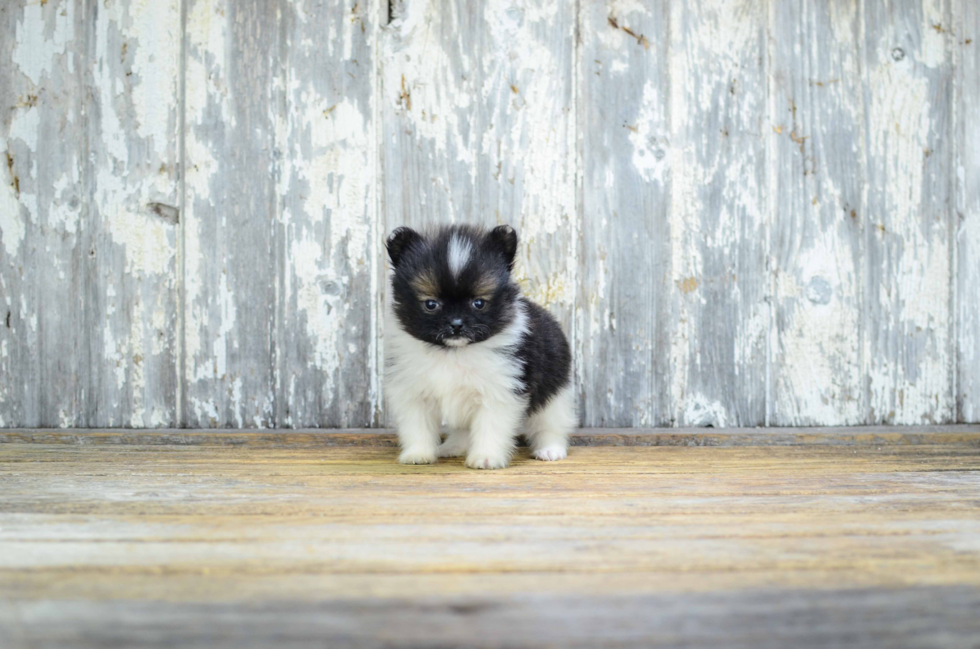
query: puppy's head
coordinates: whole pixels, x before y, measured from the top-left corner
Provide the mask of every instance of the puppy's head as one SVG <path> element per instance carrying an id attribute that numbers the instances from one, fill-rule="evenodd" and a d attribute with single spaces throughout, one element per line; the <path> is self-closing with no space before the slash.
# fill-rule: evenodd
<path id="1" fill-rule="evenodd" d="M 419 340 L 444 347 L 461 347 L 486 340 L 503 330 L 515 318 L 518 290 L 510 276 L 517 248 L 517 233 L 508 226 L 501 226 L 489 231 L 467 226 L 446 226 L 429 235 L 424 235 L 405 227 L 396 229 L 387 240 L 387 250 L 394 270 L 392 280 L 394 312 L 402 329 Z"/>

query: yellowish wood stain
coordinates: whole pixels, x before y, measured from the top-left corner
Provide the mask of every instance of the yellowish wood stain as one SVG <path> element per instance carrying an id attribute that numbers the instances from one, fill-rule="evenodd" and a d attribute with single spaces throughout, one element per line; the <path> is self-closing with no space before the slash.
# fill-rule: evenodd
<path id="1" fill-rule="evenodd" d="M 724 591 L 778 587 L 807 589 L 980 584 L 980 452 L 975 445 L 708 448 L 702 447 L 576 447 L 564 463 L 541 463 L 520 454 L 510 469 L 492 472 L 466 470 L 458 459 L 427 467 L 397 465 L 395 449 L 365 447 L 127 446 L 0 443 L 3 497 L 0 501 L 0 599 L 141 599 L 214 602 L 277 599 L 412 597 L 420 595 L 611 594 Z"/>

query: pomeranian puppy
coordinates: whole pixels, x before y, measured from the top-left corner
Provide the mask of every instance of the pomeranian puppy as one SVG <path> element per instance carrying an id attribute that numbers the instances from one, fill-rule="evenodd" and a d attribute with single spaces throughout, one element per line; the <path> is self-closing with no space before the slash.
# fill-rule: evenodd
<path id="1" fill-rule="evenodd" d="M 552 462 L 567 456 L 568 436 L 577 423 L 570 383 L 571 354 L 568 342 L 556 320 L 546 310 L 524 298 L 511 276 L 518 244 L 517 234 L 509 225 L 487 230 L 467 226 L 447 226 L 425 235 L 404 227 L 394 230 L 386 244 L 392 267 L 392 308 L 386 322 L 386 393 L 398 431 L 401 450 L 399 461 L 406 464 L 431 464 L 439 457 L 465 457 L 468 468 L 496 469 L 508 466 L 518 434 L 524 432 L 535 458 Z M 440 440 L 443 421 L 449 427 L 445 441 Z"/>

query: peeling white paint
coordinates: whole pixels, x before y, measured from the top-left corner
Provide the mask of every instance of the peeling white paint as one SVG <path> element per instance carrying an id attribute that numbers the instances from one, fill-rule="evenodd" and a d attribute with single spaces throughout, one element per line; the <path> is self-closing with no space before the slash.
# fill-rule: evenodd
<path id="1" fill-rule="evenodd" d="M 170 427 L 172 420 L 172 413 L 158 407 L 154 407 L 151 412 L 148 427 L 153 428 L 161 428 Z"/>
<path id="2" fill-rule="evenodd" d="M 80 213 L 82 201 L 79 195 L 80 178 L 78 169 L 74 168 L 63 174 L 54 182 L 53 187 L 56 198 L 48 207 L 47 222 L 49 226 L 61 231 L 71 234 L 76 234 L 79 230 Z"/>
<path id="3" fill-rule="evenodd" d="M 858 188 L 863 173 L 863 104 L 861 89 L 858 3 L 806 3 L 777 5 L 770 55 L 770 180 L 773 194 L 770 245 L 773 305 L 771 330 L 768 417 L 771 425 L 852 425 L 866 422 L 867 410 L 862 364 L 864 315 L 861 223 L 867 213 Z"/>
<path id="4" fill-rule="evenodd" d="M 224 73 L 225 56 L 229 51 L 226 15 L 228 11 L 225 0 L 183 0 L 190 3 L 185 38 L 188 50 L 185 76 L 186 120 L 190 128 L 186 136 L 192 136 L 195 125 L 205 124 L 205 111 L 211 102 L 216 103 L 220 110 L 221 121 L 229 130 L 237 125 L 229 103 L 230 99 L 228 83 Z"/>
<path id="5" fill-rule="evenodd" d="M 377 231 L 415 209 L 414 223 L 449 220 L 512 223 L 521 233 L 516 275 L 530 296 L 576 324 L 579 348 L 595 359 L 606 340 L 652 378 L 649 385 L 584 385 L 589 374 L 577 360 L 576 379 L 608 412 L 623 412 L 636 425 L 651 423 L 653 385 L 668 381 L 671 403 L 656 405 L 683 426 L 744 424 L 728 389 L 752 391 L 762 340 L 773 333 L 754 281 L 768 214 L 754 156 L 764 138 L 800 138 L 804 157 L 817 137 L 804 116 L 766 123 L 765 90 L 759 82 L 760 30 L 771 17 L 752 2 L 670 3 L 670 57 L 648 36 L 649 47 L 623 29 L 664 19 L 636 0 L 609 2 L 582 26 L 608 56 L 601 67 L 576 55 L 575 24 L 562 3 L 526 4 L 488 0 L 479 16 L 465 16 L 466 4 L 410 0 L 379 45 L 360 27 L 379 7 L 367 2 L 357 17 L 350 3 L 326 24 L 305 4 L 285 6 L 292 32 L 277 35 L 269 115 L 276 127 L 269 159 L 255 162 L 274 173 L 280 200 L 274 250 L 287 265 L 275 298 L 284 304 L 286 347 L 303 348 L 299 358 L 279 359 L 277 393 L 289 406 L 307 398 L 350 397 L 343 369 L 362 362 L 371 378 L 364 400 L 377 402 L 377 340 L 363 337 L 363 308 L 379 303 Z M 229 162 L 217 143 L 221 129 L 232 134 L 242 100 L 226 69 L 244 44 L 231 38 L 231 5 L 221 0 L 188 0 L 186 82 L 186 207 L 178 227 L 147 211 L 148 202 L 176 203 L 174 156 L 180 57 L 180 1 L 131 0 L 99 6 L 98 19 L 86 27 L 97 61 L 75 60 L 74 4 L 31 3 L 9 28 L 12 78 L 17 89 L 45 90 L 80 61 L 98 110 L 85 106 L 93 158 L 55 168 L 45 161 L 50 114 L 17 98 L 0 149 L 16 152 L 19 194 L 5 165 L 0 163 L 0 251 L 11 266 L 25 260 L 28 239 L 45 261 L 97 226 L 107 321 L 92 333 L 102 346 L 108 420 L 115 425 L 165 426 L 174 415 L 150 397 L 170 346 L 171 296 L 182 281 L 186 367 L 179 381 L 216 394 L 189 394 L 186 411 L 212 425 L 263 426 L 272 421 L 274 395 L 250 392 L 250 378 L 234 368 L 244 323 L 280 306 L 261 304 L 251 313 L 234 277 L 204 240 L 212 218 L 230 222 L 221 197 Z M 949 67 L 950 50 L 963 46 L 942 0 L 925 0 L 896 18 L 897 28 L 837 53 L 842 74 L 810 79 L 852 121 L 867 139 L 853 137 L 853 156 L 877 163 L 883 185 L 868 189 L 873 208 L 851 217 L 842 209 L 850 191 L 826 175 L 790 180 L 793 191 L 812 194 L 814 220 L 835 211 L 864 222 L 867 242 L 884 260 L 873 304 L 858 303 L 866 288 L 846 236 L 830 225 L 815 229 L 774 272 L 773 295 L 782 318 L 773 350 L 795 361 L 774 374 L 774 409 L 811 424 L 860 423 L 869 409 L 900 424 L 945 419 L 954 411 L 949 380 L 955 362 L 950 330 L 952 237 L 960 248 L 959 356 L 968 361 L 980 354 L 968 288 L 980 283 L 980 268 L 969 255 L 980 248 L 976 203 L 961 206 L 959 230 L 951 237 L 926 150 L 946 136 L 941 78 Z M 577 159 L 581 127 L 574 88 L 594 73 L 636 82 L 630 105 L 600 128 L 616 129 L 616 152 L 632 176 L 667 193 L 670 236 L 651 275 L 625 277 L 617 257 L 645 234 L 623 231 L 637 222 L 611 208 L 597 228 L 611 235 L 598 246 L 582 248 Z M 667 321 L 634 322 L 615 300 L 621 281 L 661 283 Z M 397 122 L 386 128 L 384 169 L 408 185 L 380 218 L 375 205 L 380 184 L 375 118 L 383 113 Z M 829 28 L 842 44 L 881 26 L 861 24 L 855 3 L 828 4 Z M 362 61 L 366 86 L 333 82 L 323 70 L 352 63 L 363 38 L 385 61 Z M 882 315 L 878 347 L 862 368 L 857 360 L 872 339 L 858 335 L 866 307 Z M 30 338 L 46 326 L 24 295 L 7 294 Z M 868 116 L 832 83 L 865 74 Z M 960 138 L 959 185 L 973 191 L 972 136 Z M 793 56 L 817 62 L 827 41 L 799 38 L 792 45 Z M 623 192 L 623 179 L 610 164 L 588 191 Z M 669 86 L 635 76 L 638 62 L 669 71 Z M 74 269 L 62 258 L 52 260 L 52 276 L 68 282 Z M 0 360 L 19 357 L 12 338 L 0 341 Z M 658 350 L 668 352 L 669 376 L 655 376 Z M 57 404 L 62 426 L 80 421 L 78 413 Z M 184 273 L 175 278 L 177 242 L 183 240 Z M 301 419 L 281 403 L 277 413 L 288 426 Z M 383 95 L 375 99 L 373 75 L 383 73 Z M 860 393 L 870 378 L 872 404 L 862 403 Z M 596 257 L 581 279 L 583 256 Z M 962 413 L 976 418 L 975 406 L 966 402 Z M 70 110 L 62 128 L 77 128 Z M 859 66 L 853 51 L 869 56 Z"/>
<path id="6" fill-rule="evenodd" d="M 279 412 L 280 422 L 287 426 L 319 424 L 324 419 L 342 425 L 351 420 L 349 395 L 357 392 L 355 409 L 377 400 L 375 349 L 368 327 L 360 325 L 373 307 L 364 292 L 367 278 L 376 268 L 374 241 L 376 222 L 376 185 L 377 171 L 373 82 L 369 89 L 362 83 L 374 69 L 364 48 L 374 46 L 371 30 L 373 3 L 331 6 L 329 10 L 344 17 L 339 20 L 300 11 L 295 15 L 290 40 L 290 66 L 281 86 L 293 109 L 276 114 L 276 138 L 285 152 L 279 166 L 278 183 L 285 200 L 279 216 L 285 236 L 282 245 L 288 269 L 280 288 L 284 308 L 280 324 L 286 348 L 278 360 L 277 391 L 284 403 Z M 325 50 L 341 67 L 357 70 L 366 76 L 345 75 L 346 93 L 337 94 L 332 75 L 315 73 L 304 65 L 305 61 L 322 57 Z M 330 29 L 325 40 L 308 38 L 321 31 L 326 20 Z"/>
<path id="7" fill-rule="evenodd" d="M 665 185 L 670 168 L 669 144 L 657 140 L 659 134 L 654 131 L 661 119 L 657 112 L 663 109 L 656 84 L 651 80 L 647 80 L 644 85 L 642 100 L 633 125 L 629 126 L 629 140 L 633 147 L 632 162 L 639 175 L 645 180 Z M 610 190 L 614 190 L 614 186 L 610 186 Z"/>
<path id="8" fill-rule="evenodd" d="M 923 64 L 931 68 L 937 68 L 947 62 L 947 34 L 955 27 L 947 23 L 943 10 L 943 0 L 922 0 L 921 6 L 922 14 L 922 23 L 919 27 L 921 38 L 920 51 L 917 58 Z M 968 2 L 972 0 L 962 0 Z"/>
<path id="9" fill-rule="evenodd" d="M 355 264 L 366 264 L 365 253 L 368 248 L 370 225 L 364 218 L 371 194 L 370 161 L 368 142 L 369 133 L 367 117 L 356 106 L 345 100 L 335 105 L 326 118 L 321 115 L 329 108 L 323 99 L 315 100 L 308 125 L 301 119 L 299 127 L 309 126 L 311 147 L 316 153 L 308 163 L 294 169 L 295 175 L 308 181 L 310 192 L 305 201 L 305 214 L 316 221 L 329 217 L 330 243 L 331 250 L 337 249 L 346 241 L 346 257 Z"/>
<path id="10" fill-rule="evenodd" d="M 188 384 L 224 376 L 225 367 L 217 368 L 218 357 L 224 365 L 226 344 L 221 334 L 215 339 L 204 341 L 201 336 L 209 329 L 209 308 L 203 303 L 205 271 L 209 266 L 208 253 L 201 244 L 203 222 L 198 207 L 215 207 L 210 187 L 222 171 L 219 162 L 199 132 L 208 123 L 206 112 L 212 103 L 217 104 L 222 124 L 228 129 L 234 128 L 235 123 L 229 103 L 229 95 L 223 69 L 227 47 L 227 8 L 221 0 L 201 0 L 189 3 L 185 39 L 188 52 L 185 63 L 185 121 L 184 142 L 187 171 L 184 179 L 186 202 L 183 216 L 183 273 L 181 279 L 184 285 L 183 310 L 184 328 L 182 341 L 185 364 L 183 378 Z M 190 393 L 187 405 L 195 420 L 202 422 L 221 422 L 214 399 L 203 400 Z M 221 306 L 223 328 L 227 316 L 232 316 L 233 304 Z"/>
<path id="11" fill-rule="evenodd" d="M 16 36 L 16 46 L 13 52 L 12 60 L 35 86 L 41 85 L 44 75 L 50 76 L 58 56 L 65 54 L 67 45 L 73 37 L 74 3 L 67 3 L 61 8 L 52 7 L 46 11 L 43 3 L 28 4 L 23 7 L 23 19 L 17 23 Z M 51 20 L 46 20 L 44 13 L 47 13 Z"/>
<path id="12" fill-rule="evenodd" d="M 184 215 L 184 272 L 181 279 L 184 286 L 185 327 L 183 333 L 184 353 L 187 360 L 185 378 L 188 382 L 205 378 L 209 370 L 203 364 L 197 365 L 202 353 L 201 331 L 205 323 L 205 314 L 200 303 L 203 290 L 203 263 L 207 262 L 200 244 L 200 221 L 194 206 L 195 201 L 209 202 L 209 184 L 212 177 L 219 173 L 218 162 L 210 152 L 189 129 L 185 137 L 186 157 L 194 170 L 187 173 L 186 180 L 187 207 Z"/>
<path id="13" fill-rule="evenodd" d="M 26 235 L 26 225 L 22 214 L 20 198 L 15 189 L 14 181 L 5 164 L 0 166 L 0 239 L 9 258 L 13 259 L 18 256 L 20 247 Z M 6 150 L 6 142 L 0 138 L 0 148 Z"/>
<path id="14" fill-rule="evenodd" d="M 934 187 L 925 173 L 929 155 L 944 136 L 933 122 L 933 101 L 939 99 L 933 89 L 932 73 L 916 65 L 916 59 L 930 54 L 920 51 L 896 60 L 891 32 L 883 29 L 867 79 L 870 86 L 868 153 L 885 186 L 868 188 L 876 218 L 871 224 L 874 247 L 884 260 L 877 289 L 878 302 L 869 306 L 879 315 L 879 330 L 868 331 L 870 404 L 875 420 L 898 424 L 932 423 L 949 417 L 953 407 L 950 385 L 949 309 L 951 284 L 946 212 L 932 207 L 935 197 L 924 193 Z"/>
<path id="15" fill-rule="evenodd" d="M 219 283 L 215 301 L 220 315 L 220 324 L 216 335 L 212 343 L 213 377 L 222 379 L 227 376 L 228 335 L 234 331 L 237 318 L 237 308 L 234 294 L 229 290 L 227 270 L 223 270 L 219 276 Z M 237 341 L 231 340 L 232 345 L 237 347 Z M 206 371 L 206 367 L 199 368 Z"/>
<path id="16" fill-rule="evenodd" d="M 128 42 L 135 47 L 132 71 L 135 78 L 132 94 L 137 123 L 137 133 L 152 144 L 158 155 L 163 155 L 173 136 L 170 128 L 179 82 L 180 48 L 173 45 L 180 42 L 180 0 L 131 0 L 127 3 L 129 18 L 128 23 L 135 27 L 124 31 Z"/>
<path id="17" fill-rule="evenodd" d="M 128 425 L 135 428 L 145 427 L 148 423 L 145 418 L 146 400 L 146 364 L 148 360 L 144 349 L 143 330 L 144 324 L 140 318 L 135 318 L 131 321 L 128 339 L 128 349 L 124 352 L 125 356 L 121 360 L 121 365 L 128 370 L 128 387 L 132 397 L 130 417 Z M 144 313 L 142 297 L 137 297 L 133 306 L 134 311 L 140 314 Z"/>
<path id="18" fill-rule="evenodd" d="M 865 417 L 858 361 L 860 357 L 861 310 L 845 298 L 855 295 L 857 278 L 847 270 L 852 266 L 851 250 L 838 239 L 833 231 L 825 230 L 794 258 L 794 272 L 777 272 L 775 292 L 789 317 L 779 335 L 778 357 L 790 360 L 780 364 L 773 408 L 783 420 L 798 416 L 807 424 L 835 425 L 863 423 Z"/>
<path id="19" fill-rule="evenodd" d="M 328 372 L 328 380 L 332 386 L 334 379 L 332 369 L 340 366 L 338 324 L 343 320 L 336 315 L 332 316 L 328 315 L 333 308 L 342 308 L 335 296 L 328 295 L 321 287 L 326 283 L 342 281 L 328 268 L 321 268 L 322 251 L 315 241 L 292 241 L 289 258 L 298 284 L 294 289 L 299 313 L 305 314 L 305 332 L 308 340 L 313 347 L 314 353 L 307 361 L 311 366 Z"/>
<path id="20" fill-rule="evenodd" d="M 980 423 L 980 289 L 980 181 L 980 121 L 971 118 L 980 102 L 980 32 L 980 4 L 960 1 L 955 7 L 954 24 L 959 36 L 953 41 L 955 66 L 953 128 L 955 144 L 954 160 L 957 176 L 954 225 L 956 229 L 954 243 L 956 278 L 956 326 L 958 349 L 954 382 L 960 421 Z M 973 31 L 973 42 L 967 45 L 962 34 Z"/>
<path id="21" fill-rule="evenodd" d="M 38 222 L 38 205 L 37 194 L 29 189 L 34 185 L 26 180 L 35 180 L 37 176 L 37 155 L 32 156 L 28 178 L 20 178 L 16 182 L 8 162 L 13 160 L 19 171 L 24 167 L 14 159 L 14 145 L 18 143 L 24 146 L 31 154 L 36 154 L 40 124 L 40 112 L 35 106 L 15 107 L 6 139 L 0 136 L 0 148 L 7 157 L 8 164 L 0 164 L 0 233 L 6 253 L 13 258 L 18 254 L 19 248 L 25 237 L 29 224 Z"/>
<path id="22" fill-rule="evenodd" d="M 113 241 L 125 247 L 127 262 L 127 272 L 140 276 L 151 275 L 164 275 L 170 272 L 176 250 L 172 242 L 172 228 L 161 220 L 138 213 L 132 213 L 120 207 L 112 208 L 112 201 L 107 198 L 113 194 L 113 189 L 120 192 L 125 190 L 121 187 L 105 190 L 107 209 L 105 216 Z M 113 183 L 107 178 L 102 178 L 101 189 Z"/>
<path id="23" fill-rule="evenodd" d="M 764 401 L 765 344 L 768 331 L 764 291 L 765 189 L 756 181 L 765 163 L 761 116 L 766 109 L 763 58 L 765 13 L 760 5 L 717 1 L 701 2 L 696 11 L 689 3 L 670 4 L 671 41 L 670 45 L 671 187 L 670 193 L 671 279 L 673 318 L 670 335 L 671 398 L 675 424 L 685 426 L 693 415 L 688 404 L 713 404 L 710 416 L 729 425 L 762 424 L 762 413 L 756 410 Z M 728 409 L 744 403 L 741 415 Z"/>
<path id="24" fill-rule="evenodd" d="M 442 156 L 452 153 L 456 162 L 462 163 L 470 172 L 471 178 L 475 178 L 475 151 L 462 134 L 466 124 L 461 122 L 471 107 L 472 97 L 480 90 L 474 87 L 475 65 L 473 59 L 465 53 L 446 52 L 438 35 L 460 23 L 456 3 L 441 8 L 437 3 L 416 1 L 404 3 L 401 15 L 388 27 L 401 37 L 386 41 L 391 48 L 384 56 L 390 64 L 383 67 L 386 101 L 399 105 L 418 136 L 432 142 L 435 154 Z M 460 86 L 460 78 L 453 73 L 456 68 L 465 79 L 463 92 L 453 92 L 454 87 Z M 447 148 L 452 144 L 451 153 Z"/>
<path id="25" fill-rule="evenodd" d="M 16 140 L 23 142 L 31 153 L 37 153 L 38 138 L 40 123 L 40 110 L 35 106 L 15 107 L 11 121 L 5 149 L 9 150 L 10 143 Z M 36 177 L 36 161 L 34 161 L 31 170 L 31 177 Z"/>

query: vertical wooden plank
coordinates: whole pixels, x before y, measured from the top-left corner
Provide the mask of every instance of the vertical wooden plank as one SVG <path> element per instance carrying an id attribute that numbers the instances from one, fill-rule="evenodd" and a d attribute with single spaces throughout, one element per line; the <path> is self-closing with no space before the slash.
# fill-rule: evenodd
<path id="1" fill-rule="evenodd" d="M 411 0 L 397 4 L 397 15 L 385 36 L 383 68 L 384 231 L 403 225 L 421 228 L 436 223 L 467 222 L 491 225 L 506 223 L 518 228 L 521 240 L 516 273 L 529 296 L 554 312 L 571 340 L 577 269 L 574 252 L 577 241 L 575 174 L 574 60 L 575 2 L 537 0 L 517 4 L 502 0 Z"/>
<path id="2" fill-rule="evenodd" d="M 186 30 L 185 186 L 184 267 L 183 424 L 192 427 L 265 427 L 275 425 L 275 337 L 279 264 L 276 259 L 277 160 L 281 155 L 275 144 L 276 84 L 280 4 L 262 1 L 189 0 Z"/>
<path id="3" fill-rule="evenodd" d="M 10 425 L 79 426 L 166 426 L 175 424 L 176 219 L 177 86 L 180 40 L 180 10 L 177 0 L 146 5 L 52 2 L 3 8 L 10 49 L 2 96 L 11 103 L 4 144 L 7 181 L 4 185 L 4 297 L 10 317 L 3 322 L 9 339 L 0 344 L 0 361 L 14 380 L 4 382 L 2 416 Z"/>
<path id="4" fill-rule="evenodd" d="M 956 11 L 952 39 L 957 61 L 955 122 L 954 138 L 956 157 L 953 167 L 956 185 L 956 217 L 952 221 L 956 229 L 957 261 L 956 267 L 958 352 L 957 367 L 957 421 L 972 423 L 980 422 L 980 4 L 972 0 L 954 0 Z"/>
<path id="5" fill-rule="evenodd" d="M 0 402 L 0 426 L 62 426 L 85 425 L 86 380 L 84 286 L 88 264 L 82 231 L 88 210 L 84 184 L 88 144 L 85 107 L 87 62 L 85 9 L 82 2 L 65 1 L 44 3 L 6 2 L 0 7 L 0 266 Z"/>
<path id="6" fill-rule="evenodd" d="M 860 70 L 860 16 L 858 4 L 850 0 L 789 0 L 771 4 L 770 41 L 770 138 L 773 214 L 771 255 L 773 267 L 774 323 L 772 347 L 770 424 L 781 426 L 806 425 L 851 425 L 863 423 L 867 414 L 861 355 L 863 315 L 862 244 L 864 211 L 862 205 L 863 99 Z"/>
<path id="7" fill-rule="evenodd" d="M 179 84 L 181 36 L 181 8 L 178 0 L 148 2 L 94 2 L 87 5 L 90 30 L 83 67 L 90 64 L 91 105 L 86 106 L 89 138 L 88 159 L 92 173 L 83 199 L 91 206 L 82 232 L 88 271 L 84 286 L 86 358 L 82 363 L 88 371 L 84 426 L 173 427 L 177 422 L 176 344 L 178 300 L 177 267 L 179 116 Z"/>
<path id="8" fill-rule="evenodd" d="M 579 120 L 583 151 L 583 197 L 579 286 L 578 361 L 583 420 L 587 426 L 648 426 L 669 424 L 673 415 L 669 399 L 669 305 L 673 287 L 670 281 L 670 233 L 667 213 L 670 170 L 670 139 L 668 59 L 669 44 L 667 2 L 644 3 L 585 3 L 581 9 Z"/>
<path id="9" fill-rule="evenodd" d="M 765 423 L 767 350 L 769 311 L 767 300 L 767 143 L 766 7 L 752 0 L 693 0 L 671 3 L 670 26 L 671 203 L 670 212 L 672 303 L 671 366 L 673 411 L 676 425 L 753 426 Z"/>
<path id="10" fill-rule="evenodd" d="M 184 280 L 183 423 L 192 427 L 236 426 L 265 427 L 275 423 L 274 342 L 278 263 L 275 258 L 276 172 L 274 81 L 279 29 L 279 4 L 267 2 L 227 2 L 223 0 L 192 0 L 188 6 L 186 33 L 185 165 Z"/>
<path id="11" fill-rule="evenodd" d="M 185 421 L 192 426 L 365 426 L 374 422 L 377 390 L 374 331 L 375 235 L 374 38 L 377 2 L 226 3 L 215 0 L 190 3 L 187 32 L 187 172 L 185 242 Z"/>
<path id="12" fill-rule="evenodd" d="M 375 0 L 305 0 L 284 5 L 280 67 L 285 86 L 276 129 L 282 158 L 278 190 L 283 203 L 278 223 L 282 281 L 279 297 L 279 410 L 277 425 L 292 427 L 359 427 L 373 425 L 377 407 L 376 318 L 376 276 L 379 259 L 376 200 L 377 175 L 374 48 L 380 8 Z"/>
<path id="13" fill-rule="evenodd" d="M 946 38 L 951 27 L 947 0 L 890 0 L 864 3 L 864 75 L 867 129 L 866 308 L 865 341 L 871 423 L 906 424 L 949 422 L 953 417 L 952 369 L 951 254 L 949 222 L 951 154 L 949 123 L 952 72 Z"/>

